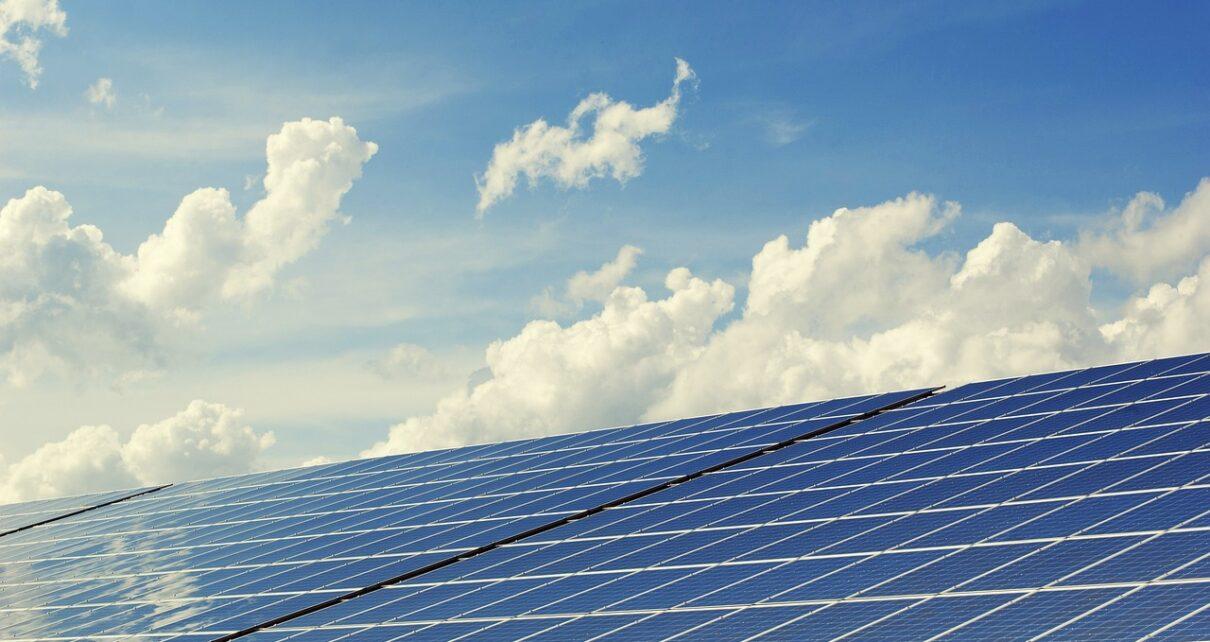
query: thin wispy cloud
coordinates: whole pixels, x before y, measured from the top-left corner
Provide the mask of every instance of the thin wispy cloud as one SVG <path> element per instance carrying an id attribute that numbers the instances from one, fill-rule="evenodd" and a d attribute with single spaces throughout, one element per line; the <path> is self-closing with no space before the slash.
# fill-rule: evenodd
<path id="1" fill-rule="evenodd" d="M 801 139 L 815 123 L 811 120 L 805 119 L 796 114 L 793 110 L 784 107 L 766 109 L 755 117 L 755 121 L 761 129 L 765 141 L 772 146 L 779 147 L 789 145 Z"/>

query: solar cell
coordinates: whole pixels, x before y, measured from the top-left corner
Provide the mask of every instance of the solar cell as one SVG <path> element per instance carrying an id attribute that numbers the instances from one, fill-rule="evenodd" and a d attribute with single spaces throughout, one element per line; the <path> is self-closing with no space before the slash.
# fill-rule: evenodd
<path id="1" fill-rule="evenodd" d="M 921 396 L 923 391 L 907 391 L 494 444 L 180 484 L 0 538 L 0 637 L 34 640 L 105 637 L 207 639 L 232 634 L 458 558 L 496 544 L 745 457 L 800 436 L 826 430 L 857 417 Z M 448 613 L 439 595 L 456 590 L 417 592 L 407 611 L 423 618 Z M 633 617 L 548 622 L 556 638 Z M 391 635 L 427 636 L 428 624 L 394 626 Z M 379 596 L 375 591 L 357 603 L 373 614 Z M 445 632 L 477 629 L 464 623 L 453 623 Z M 326 639 L 329 633 L 315 632 L 304 639 Z M 366 639 L 386 634 L 372 630 Z"/>
<path id="2" fill-rule="evenodd" d="M 1209 358 L 1199 355 L 968 385 L 949 390 L 615 506 L 248 636 L 253 640 L 299 640 L 324 633 L 344 639 L 541 640 L 634 639 L 687 640 L 927 639 L 1034 639 L 1203 638 L 1210 593 L 1210 451 Z"/>

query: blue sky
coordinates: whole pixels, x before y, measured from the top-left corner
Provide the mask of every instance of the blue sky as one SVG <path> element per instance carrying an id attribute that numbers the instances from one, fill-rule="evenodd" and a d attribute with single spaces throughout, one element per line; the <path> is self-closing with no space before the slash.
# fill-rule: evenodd
<path id="1" fill-rule="evenodd" d="M 39 184 L 63 193 L 74 209 L 71 223 L 96 225 L 116 252 L 131 254 L 170 217 L 183 196 L 202 186 L 227 187 L 240 212 L 262 197 L 266 137 L 296 119 L 340 117 L 379 148 L 339 207 L 350 222 L 332 226 L 316 249 L 283 269 L 272 289 L 255 300 L 209 310 L 200 326 L 168 336 L 154 379 L 133 384 L 52 376 L 0 392 L 0 406 L 34 430 L 4 436 L 3 456 L 11 463 L 82 425 L 109 424 L 121 434 L 171 415 L 196 397 L 243 408 L 245 422 L 278 436 L 268 462 L 283 466 L 313 455 L 352 456 L 383 436 L 388 425 L 433 412 L 438 399 L 483 366 L 485 345 L 513 337 L 536 316 L 534 297 L 610 260 L 625 243 L 644 249 L 627 281 L 659 299 L 666 272 L 678 266 L 737 287 L 736 306 L 716 319 L 716 329 L 741 316 L 754 254 L 780 234 L 800 248 L 810 223 L 842 207 L 870 206 L 916 191 L 962 203 L 962 216 L 907 245 L 954 264 L 1000 221 L 1011 221 L 1033 239 L 1070 241 L 1147 190 L 1163 197 L 1169 211 L 1206 176 L 1210 133 L 1210 8 L 1198 2 L 850 3 L 568 3 L 62 2 L 69 34 L 43 36 L 40 86 L 30 90 L 13 62 L 0 60 L 0 192 L 6 201 Z M 559 125 L 580 99 L 599 91 L 641 107 L 668 97 L 676 56 L 687 60 L 698 76 L 667 133 L 642 141 L 643 172 L 626 182 L 596 179 L 585 188 L 562 188 L 548 180 L 520 188 L 477 220 L 475 176 L 485 171 L 494 146 L 539 117 Z M 440 378 L 373 383 L 353 371 L 402 343 L 420 345 L 442 364 Z M 1094 262 L 1092 302 L 1103 320 L 1145 288 Z M 111 78 L 118 97 L 112 108 L 87 103 L 82 92 L 99 77 Z M 289 376 L 309 371 L 325 383 L 293 388 Z M 558 321 L 565 327 L 598 313 L 592 304 Z M 1198 245 L 1180 268 L 1191 275 L 1205 252 Z M 638 418 L 642 408 L 582 420 Z"/>

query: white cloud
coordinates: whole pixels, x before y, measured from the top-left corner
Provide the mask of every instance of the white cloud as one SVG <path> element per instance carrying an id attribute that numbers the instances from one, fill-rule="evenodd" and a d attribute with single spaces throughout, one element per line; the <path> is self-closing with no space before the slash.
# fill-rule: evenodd
<path id="1" fill-rule="evenodd" d="M 0 462 L 0 503 L 164 483 L 189 479 L 246 473 L 257 469 L 260 454 L 275 443 L 272 432 L 258 433 L 242 422 L 242 411 L 219 404 L 195 400 L 178 414 L 155 423 L 140 425 L 125 442 L 116 430 L 108 426 L 82 426 L 60 441 L 46 444 L 19 461 L 7 466 Z"/>
<path id="2" fill-rule="evenodd" d="M 122 459 L 126 466 L 142 484 L 163 483 L 177 480 L 237 474 L 253 470 L 258 456 L 276 442 L 272 432 L 258 433 L 242 422 L 242 410 L 194 399 L 182 412 L 158 422 L 139 426 L 122 448 Z"/>
<path id="3" fill-rule="evenodd" d="M 119 294 L 120 286 L 132 271 L 133 258 L 119 254 L 103 241 L 100 230 L 90 225 L 69 226 L 70 207 L 63 195 L 39 186 L 28 191 L 23 197 L 11 200 L 0 210 L 0 376 L 20 386 L 48 371 L 75 372 L 82 376 L 116 375 L 158 365 L 155 313 L 144 305 Z"/>
<path id="4" fill-rule="evenodd" d="M 1146 293 L 1131 299 L 1126 305 L 1121 319 L 1101 326 L 1100 331 L 1107 341 L 1120 347 L 1125 355 L 1161 355 L 1208 349 L 1210 345 L 1210 285 L 1210 256 L 1202 259 L 1197 274 L 1183 278 L 1174 285 L 1159 283 L 1152 286 Z"/>
<path id="5" fill-rule="evenodd" d="M 38 58 L 42 45 L 39 32 L 45 32 L 61 37 L 67 35 L 66 14 L 59 6 L 58 0 L 0 0 L 0 58 L 10 58 L 16 62 L 25 75 L 26 84 L 31 88 L 36 88 L 42 71 Z"/>
<path id="6" fill-rule="evenodd" d="M 630 420 L 657 399 L 678 370 L 697 356 L 717 319 L 732 307 L 734 288 L 718 279 L 710 283 L 692 276 L 684 267 L 669 272 L 665 284 L 672 293 L 664 299 L 650 300 L 640 288 L 620 287 L 613 291 L 599 314 L 566 327 L 552 321 L 532 321 L 516 337 L 490 345 L 485 356 L 491 377 L 468 390 L 457 390 L 439 402 L 434 415 L 412 418 L 392 428 L 388 438 L 365 452 L 366 456 L 549 434 L 570 429 L 607 425 Z"/>
<path id="7" fill-rule="evenodd" d="M 678 58 L 672 93 L 665 99 L 649 107 L 637 109 L 625 101 L 615 101 L 605 93 L 594 93 L 583 99 L 570 113 L 567 126 L 550 125 L 543 118 L 516 129 L 511 140 L 496 145 L 486 170 L 476 180 L 479 196 L 477 211 L 480 215 L 496 203 L 512 194 L 520 175 L 525 175 L 532 185 L 542 178 L 550 178 L 563 188 L 584 188 L 591 179 L 609 176 L 622 183 L 641 174 L 643 161 L 639 142 L 651 136 L 668 132 L 677 117 L 683 83 L 693 81 L 696 77 L 688 63 Z M 591 136 L 585 137 L 580 123 L 588 114 L 594 117 Z"/>
<path id="8" fill-rule="evenodd" d="M 227 190 L 201 189 L 184 198 L 160 235 L 153 235 L 138 248 L 136 269 L 126 288 L 129 295 L 155 306 L 187 311 L 212 298 L 236 299 L 254 295 L 270 286 L 277 271 L 316 248 L 331 222 L 337 218 L 340 201 L 360 175 L 362 166 L 377 152 L 377 145 L 359 140 L 356 130 L 336 118 L 326 121 L 306 119 L 285 124 L 280 132 L 267 138 L 267 173 L 264 179 L 265 196 L 251 207 L 243 219 L 238 221 Z"/>
<path id="9" fill-rule="evenodd" d="M 643 253 L 641 249 L 631 245 L 625 245 L 619 249 L 615 258 L 603 264 L 594 272 L 580 271 L 568 279 L 562 294 L 556 293 L 552 288 L 548 288 L 531 302 L 536 311 L 545 316 L 558 318 L 568 316 L 581 310 L 586 302 L 604 302 L 631 272 L 637 264 L 638 257 Z"/>
<path id="10" fill-rule="evenodd" d="M 112 78 L 101 77 L 88 87 L 84 95 L 88 102 L 95 106 L 102 106 L 108 109 L 113 109 L 117 101 L 117 94 L 114 88 Z"/>
<path id="11" fill-rule="evenodd" d="M 1157 279 L 1172 279 L 1188 273 L 1210 250 L 1210 178 L 1203 178 L 1193 192 L 1187 194 L 1177 207 L 1166 213 L 1163 198 L 1153 193 L 1143 192 L 1136 195 L 1120 213 L 1099 229 L 1087 231 L 1080 237 L 1079 249 L 1093 264 L 1129 278 L 1133 283 L 1141 285 L 1153 282 Z"/>
<path id="12" fill-rule="evenodd" d="M 948 203 L 939 206 L 933 197 L 914 193 L 873 207 L 843 208 L 810 224 L 806 245 L 795 250 L 785 235 L 771 241 L 754 257 L 745 316 L 772 318 L 771 322 L 783 327 L 795 327 L 810 334 L 831 338 L 843 336 L 852 328 L 889 313 L 901 319 L 911 314 L 910 305 L 943 286 L 949 269 L 947 256 L 937 261 L 914 247 L 916 242 L 936 234 L 960 212 L 956 204 Z"/>
<path id="13" fill-rule="evenodd" d="M 932 256 L 914 247 L 957 215 L 957 206 L 940 207 L 932 197 L 913 195 L 868 208 L 841 210 L 812 224 L 805 247 L 788 250 L 783 239 L 767 245 L 754 259 L 746 314 L 713 338 L 701 359 L 679 372 L 668 396 L 648 411 L 648 418 L 777 403 L 846 394 L 949 383 L 1070 367 L 1116 358 L 1115 349 L 1101 339 L 1091 305 L 1089 269 L 1065 244 L 1035 241 L 1011 223 L 1000 223 L 960 261 L 946 255 Z M 787 273 L 801 275 L 798 279 L 774 278 Z"/>
<path id="14" fill-rule="evenodd" d="M 797 247 L 784 236 L 770 241 L 754 257 L 743 315 L 717 330 L 714 323 L 731 306 L 731 287 L 721 282 L 679 289 L 674 281 L 690 282 L 683 267 L 670 275 L 671 298 L 650 303 L 639 288 L 617 287 L 598 315 L 565 328 L 551 322 L 532 322 L 517 336 L 489 347 L 490 380 L 446 398 L 432 415 L 414 417 L 392 428 L 388 439 L 366 452 L 376 454 L 509 438 L 860 393 L 966 381 L 1207 350 L 1210 343 L 1210 258 L 1204 245 L 1161 248 L 1177 230 L 1192 231 L 1207 223 L 1203 197 L 1210 184 L 1204 180 L 1179 208 L 1156 217 L 1147 230 L 1127 224 L 1128 233 L 1102 237 L 1089 233 L 1076 243 L 1035 240 L 1011 222 L 996 223 L 989 235 L 963 254 L 927 253 L 920 244 L 945 229 L 960 214 L 960 206 L 917 193 L 869 207 L 843 208 L 811 224 L 804 243 Z M 1118 304 L 1095 306 L 1093 268 L 1110 262 L 1089 245 L 1104 237 L 1133 252 L 1124 275 L 1158 273 L 1189 260 L 1201 261 L 1197 273 L 1170 284 L 1162 282 Z M 695 292 L 693 307 L 669 305 L 687 292 Z"/>
<path id="15" fill-rule="evenodd" d="M 159 234 L 151 235 L 132 256 L 118 253 L 104 241 L 100 230 L 90 225 L 70 226 L 71 208 L 63 194 L 39 186 L 8 202 L 0 211 L 0 375 L 19 385 L 48 372 L 121 376 L 160 364 L 158 333 L 167 327 L 197 319 L 207 306 L 219 301 L 245 300 L 271 286 L 278 271 L 314 248 L 338 214 L 340 201 L 377 147 L 362 140 L 337 117 L 329 121 L 304 120 L 289 123 L 268 139 L 265 195 L 240 220 L 226 190 L 205 188 L 186 196 Z"/>

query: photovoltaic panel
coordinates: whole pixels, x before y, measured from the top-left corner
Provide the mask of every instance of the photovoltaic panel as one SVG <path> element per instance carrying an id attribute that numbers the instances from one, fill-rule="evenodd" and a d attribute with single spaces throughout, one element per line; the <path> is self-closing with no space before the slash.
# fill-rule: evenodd
<path id="1" fill-rule="evenodd" d="M 49 639 L 150 638 L 210 639 L 234 633 L 421 570 L 714 467 L 924 394 L 908 391 L 659 423 L 180 484 L 0 538 L 0 638 L 34 640 Z"/>
<path id="2" fill-rule="evenodd" d="M 247 636 L 253 642 L 315 640 L 816 640 L 1206 639 L 1210 594 L 1210 358 L 1196 356 L 966 385 L 781 448 Z"/>
<path id="3" fill-rule="evenodd" d="M 2 536 L 40 524 L 106 505 L 136 495 L 146 492 L 151 489 L 123 490 L 0 505 L 0 536 Z"/>

